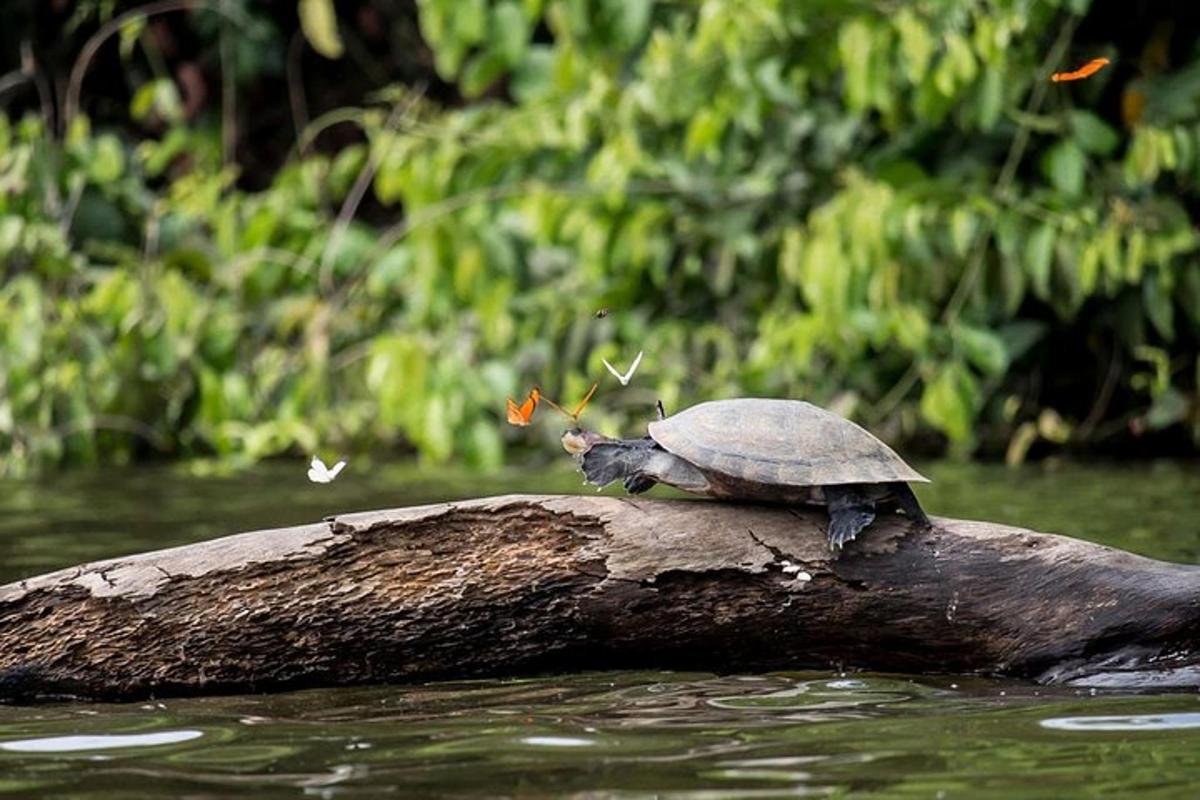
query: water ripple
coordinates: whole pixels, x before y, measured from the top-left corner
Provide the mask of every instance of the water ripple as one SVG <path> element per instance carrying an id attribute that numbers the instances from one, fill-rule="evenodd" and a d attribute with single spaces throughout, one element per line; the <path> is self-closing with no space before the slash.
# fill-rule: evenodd
<path id="1" fill-rule="evenodd" d="M 1039 724 L 1045 728 L 1056 730 L 1081 731 L 1151 731 L 1174 730 L 1200 728 L 1200 712 L 1128 715 L 1060 717 L 1043 720 Z"/>
<path id="2" fill-rule="evenodd" d="M 193 740 L 202 737 L 203 733 L 197 730 L 177 730 L 152 733 L 112 735 L 71 735 L 4 741 L 0 743 L 0 750 L 19 753 L 63 753 L 132 748 L 174 744 Z"/>

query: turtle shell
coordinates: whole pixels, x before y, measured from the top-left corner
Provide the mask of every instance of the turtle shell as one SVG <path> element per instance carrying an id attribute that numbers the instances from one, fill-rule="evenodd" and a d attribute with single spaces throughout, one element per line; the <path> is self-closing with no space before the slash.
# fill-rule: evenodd
<path id="1" fill-rule="evenodd" d="M 817 486 L 856 483 L 929 482 L 926 478 L 906 464 L 892 449 L 855 423 L 804 401 L 773 399 L 733 399 L 702 403 L 649 425 L 649 435 L 663 448 L 705 470 L 760 484 L 792 486 Z"/>

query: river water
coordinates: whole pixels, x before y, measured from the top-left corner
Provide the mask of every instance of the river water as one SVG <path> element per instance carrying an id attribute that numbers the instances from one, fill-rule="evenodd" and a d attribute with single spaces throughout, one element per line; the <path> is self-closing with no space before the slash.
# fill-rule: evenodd
<path id="1" fill-rule="evenodd" d="M 1200 797 L 1200 693 L 1143 694 L 1053 688 L 971 677 L 794 672 L 723 676 L 702 673 L 603 672 L 504 680 L 390 686 L 119 704 L 58 704 L 36 707 L 0 706 L 0 797 L 131 798 L 520 796 L 731 798 L 782 797 L 1013 798 L 1094 797 L 1185 798 Z M 395 465 L 353 464 L 335 484 L 317 487 L 304 480 L 304 465 L 275 463 L 232 477 L 197 478 L 167 467 L 60 475 L 42 482 L 0 483 L 0 583 L 83 561 L 189 542 L 242 530 L 314 521 L 329 514 L 515 491 L 576 491 L 579 477 L 565 470 L 480 476 Z M 1200 562 L 1200 463 L 1050 464 L 1020 468 L 943 463 L 918 465 L 935 481 L 918 492 L 931 514 L 987 519 L 1085 538 L 1159 558 L 1189 563 Z"/>

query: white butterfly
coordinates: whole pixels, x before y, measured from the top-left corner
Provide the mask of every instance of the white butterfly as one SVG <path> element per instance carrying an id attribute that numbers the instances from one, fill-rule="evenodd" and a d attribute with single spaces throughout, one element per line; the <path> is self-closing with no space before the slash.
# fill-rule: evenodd
<path id="1" fill-rule="evenodd" d="M 623 375 L 606 360 L 602 359 L 603 364 L 610 372 L 620 382 L 622 386 L 627 386 L 631 380 L 641 361 L 643 356 L 643 351 L 639 351 L 628 371 Z"/>
<path id="2" fill-rule="evenodd" d="M 333 481 L 347 464 L 345 460 L 337 462 L 330 470 L 318 457 L 314 456 L 307 473 L 309 480 L 315 483 L 327 484 Z"/>

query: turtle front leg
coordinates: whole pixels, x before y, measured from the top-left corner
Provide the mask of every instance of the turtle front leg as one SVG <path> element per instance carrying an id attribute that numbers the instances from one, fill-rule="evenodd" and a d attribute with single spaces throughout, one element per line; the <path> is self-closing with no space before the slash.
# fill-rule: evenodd
<path id="1" fill-rule="evenodd" d="M 658 483 L 657 481 L 643 474 L 633 474 L 625 478 L 623 484 L 626 491 L 630 494 L 640 494 L 648 490 Z"/>
<path id="2" fill-rule="evenodd" d="M 861 531 L 875 520 L 875 509 L 874 504 L 865 493 L 853 485 L 825 486 L 824 489 L 830 521 L 827 535 L 831 550 L 839 550 L 847 543 L 854 540 Z"/>

